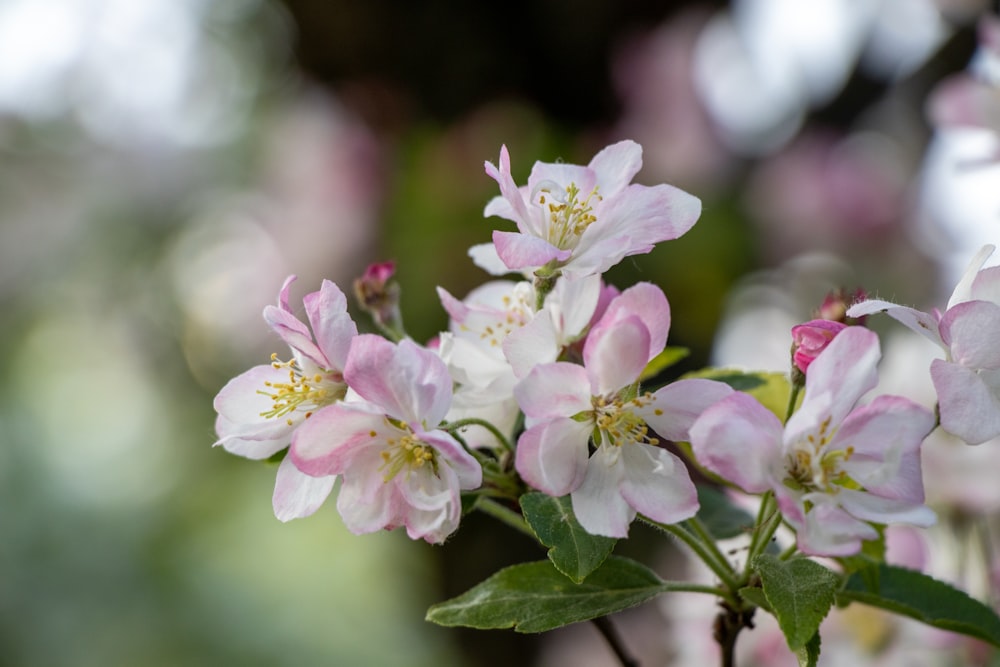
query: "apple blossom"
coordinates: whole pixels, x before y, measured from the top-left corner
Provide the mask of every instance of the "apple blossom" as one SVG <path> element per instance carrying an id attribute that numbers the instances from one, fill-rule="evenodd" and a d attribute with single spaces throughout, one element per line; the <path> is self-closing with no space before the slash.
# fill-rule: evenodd
<path id="1" fill-rule="evenodd" d="M 622 141 L 602 149 L 587 166 L 536 162 L 525 186 L 518 187 L 511 176 L 510 159 L 506 146 L 501 148 L 499 166 L 486 162 L 486 173 L 498 182 L 501 194 L 486 205 L 484 215 L 499 216 L 517 223 L 518 232 L 493 231 L 493 239 L 497 255 L 508 270 L 525 271 L 548 267 L 568 275 L 579 276 L 602 273 L 626 256 L 649 252 L 657 242 L 678 238 L 689 230 L 700 215 L 701 203 L 696 197 L 667 184 L 650 187 L 629 183 L 641 167 L 642 148 L 633 141 Z M 494 267 L 496 263 L 474 248 L 474 255 L 482 267 Z"/>
<path id="2" fill-rule="evenodd" d="M 931 375 L 937 393 L 942 428 L 970 444 L 980 444 L 1000 435 L 1000 338 L 997 334 L 1000 329 L 1000 266 L 982 268 L 996 247 L 988 244 L 973 258 L 955 289 L 943 314 L 936 310 L 930 313 L 880 300 L 867 300 L 851 307 L 847 314 L 855 316 L 884 312 L 941 347 L 945 353 L 945 359 L 935 359 L 931 365 Z"/>
<path id="3" fill-rule="evenodd" d="M 732 391 L 727 385 L 706 380 L 684 380 L 652 392 L 636 393 L 636 383 L 646 363 L 663 349 L 670 323 L 669 304 L 660 289 L 648 283 L 640 283 L 621 293 L 588 335 L 584 348 L 584 366 L 563 362 L 537 365 L 515 388 L 515 395 L 526 417 L 528 427 L 517 442 L 516 469 L 529 484 L 555 497 L 570 493 L 574 511 L 582 527 L 594 534 L 624 538 L 637 511 L 661 523 L 673 523 L 692 517 L 698 508 L 697 495 L 682 460 L 659 446 L 649 427 L 667 439 L 686 440 L 688 427 L 702 410 Z M 588 444 L 592 436 L 596 450 L 588 459 Z"/>
<path id="4" fill-rule="evenodd" d="M 306 295 L 303 301 L 311 329 L 294 315 L 289 305 L 289 290 L 296 276 L 289 276 L 280 290 L 277 306 L 267 306 L 263 313 L 265 320 L 291 349 L 292 359 L 281 362 L 275 353 L 270 364 L 256 366 L 228 382 L 215 397 L 214 406 L 218 414 L 216 428 L 219 438 L 216 444 L 233 453 L 253 459 L 268 458 L 288 447 L 293 433 L 308 419 L 343 398 L 347 389 L 342 372 L 357 328 L 347 311 L 346 297 L 334 283 L 324 280 L 320 290 Z M 334 478 L 318 479 L 301 474 L 289 463 L 284 463 L 279 469 L 273 501 L 275 513 L 282 520 L 305 516 L 315 511 L 332 490 Z"/>
<path id="5" fill-rule="evenodd" d="M 337 507 L 348 529 L 358 534 L 404 526 L 410 538 L 440 543 L 457 528 L 461 512 L 460 491 L 476 488 L 482 483 L 482 469 L 476 460 L 448 433 L 437 428 L 448 411 L 452 396 L 452 381 L 444 362 L 433 352 L 405 339 L 396 345 L 376 335 L 366 334 L 356 337 L 343 376 L 360 399 L 338 403 L 317 414 L 294 433 L 289 457 L 301 471 L 313 476 L 342 475 Z"/>
<path id="6" fill-rule="evenodd" d="M 689 430 L 695 458 L 708 469 L 752 494 L 773 491 L 786 521 L 796 529 L 799 548 L 807 554 L 839 556 L 857 553 L 863 540 L 875 539 L 879 533 L 867 522 L 930 525 L 935 514 L 925 506 L 919 451 L 922 441 L 934 426 L 933 414 L 912 401 L 898 396 L 878 396 L 870 405 L 857 407 L 858 399 L 876 385 L 876 366 L 880 356 L 878 337 L 863 327 L 850 327 L 840 332 L 810 366 L 801 407 L 785 424 L 747 393 L 734 393 L 705 410 Z"/>

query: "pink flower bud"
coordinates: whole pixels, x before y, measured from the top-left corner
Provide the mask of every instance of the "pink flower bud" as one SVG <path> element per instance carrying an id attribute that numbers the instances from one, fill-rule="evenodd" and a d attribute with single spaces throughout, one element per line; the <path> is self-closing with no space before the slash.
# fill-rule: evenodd
<path id="1" fill-rule="evenodd" d="M 829 344 L 839 332 L 848 327 L 844 323 L 821 319 L 817 319 L 796 326 L 791 329 L 793 341 L 793 361 L 796 367 L 804 374 L 811 363 Z"/>
<path id="2" fill-rule="evenodd" d="M 846 314 L 849 307 L 853 304 L 867 299 L 867 295 L 863 289 L 859 288 L 852 293 L 848 293 L 843 289 L 838 289 L 829 293 L 824 299 L 817 314 L 820 319 L 833 321 L 850 325 L 857 324 L 863 324 L 864 318 L 848 318 Z"/>

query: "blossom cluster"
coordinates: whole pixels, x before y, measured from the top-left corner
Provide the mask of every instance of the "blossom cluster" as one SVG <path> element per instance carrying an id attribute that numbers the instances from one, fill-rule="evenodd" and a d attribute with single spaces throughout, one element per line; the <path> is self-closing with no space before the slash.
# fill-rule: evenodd
<path id="1" fill-rule="evenodd" d="M 516 231 L 493 231 L 493 242 L 471 248 L 473 262 L 496 276 L 461 299 L 437 289 L 450 326 L 425 345 L 408 338 L 401 325 L 392 264 L 374 265 L 354 288 L 383 335 L 359 333 L 342 290 L 329 281 L 302 299 L 308 325 L 289 306 L 290 277 L 263 318 L 290 349 L 291 358 L 252 368 L 229 382 L 216 397 L 218 444 L 233 453 L 255 459 L 281 458 L 272 505 L 282 521 L 313 514 L 338 484 L 337 507 L 347 527 L 358 534 L 404 526 L 410 537 L 440 544 L 460 526 L 463 494 L 481 494 L 513 504 L 529 488 L 556 497 L 568 496 L 579 525 L 594 535 L 624 538 L 637 515 L 663 525 L 694 518 L 700 506 L 690 467 L 715 478 L 716 483 L 771 498 L 804 554 L 850 556 L 879 535 L 876 524 L 930 525 L 935 514 L 925 505 L 920 450 L 924 438 L 937 426 L 934 413 L 908 399 L 884 395 L 862 400 L 876 386 L 880 347 L 877 335 L 853 319 L 884 311 L 943 347 L 946 358 L 931 365 L 943 428 L 974 444 L 1000 434 L 1000 268 L 981 269 L 993 247 L 983 249 L 943 313 L 928 314 L 879 300 L 867 300 L 794 328 L 789 414 L 776 414 L 751 395 L 709 378 L 682 378 L 651 390 L 645 386 L 665 349 L 673 314 L 661 288 L 645 282 L 621 290 L 604 282 L 603 273 L 623 259 L 684 235 L 700 217 L 700 200 L 674 186 L 632 184 L 642 165 L 640 145 L 624 140 L 600 151 L 587 166 L 537 162 L 522 187 L 513 179 L 507 147 L 501 149 L 499 162 L 484 165 L 501 193 L 486 205 L 485 214 L 515 222 Z"/>

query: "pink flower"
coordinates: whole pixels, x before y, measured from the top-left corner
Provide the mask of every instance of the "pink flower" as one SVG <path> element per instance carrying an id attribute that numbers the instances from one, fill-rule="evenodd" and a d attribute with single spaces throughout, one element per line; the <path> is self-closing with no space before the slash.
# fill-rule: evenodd
<path id="1" fill-rule="evenodd" d="M 927 410 L 903 397 L 880 396 L 867 406 L 856 407 L 859 398 L 876 385 L 876 366 L 881 354 L 876 334 L 861 327 L 850 327 L 839 333 L 810 366 L 802 405 L 783 427 L 777 417 L 746 393 L 733 393 L 706 410 L 689 430 L 694 454 L 702 465 L 751 494 L 773 490 L 786 520 L 797 530 L 799 549 L 808 554 L 837 556 L 858 553 L 862 540 L 876 539 L 878 532 L 867 522 L 928 525 L 934 521 L 934 513 L 925 506 L 919 452 L 922 440 L 933 429 L 934 417 Z"/>
<path id="2" fill-rule="evenodd" d="M 520 436 L 516 454 L 516 470 L 532 486 L 554 496 L 571 495 L 574 511 L 583 528 L 594 534 L 624 538 L 637 511 L 662 523 L 674 523 L 693 516 L 698 507 L 695 490 L 683 461 L 661 447 L 649 427 L 670 440 L 686 440 L 688 427 L 703 409 L 733 391 L 725 385 L 707 380 L 690 380 L 674 383 L 653 393 L 636 393 L 638 377 L 649 360 L 664 348 L 670 321 L 669 305 L 661 290 L 653 285 L 641 282 L 621 294 L 609 305 L 605 315 L 589 334 L 584 349 L 584 366 L 563 362 L 538 365 L 515 387 L 515 395 L 526 416 L 527 430 Z M 588 457 L 591 437 L 597 450 Z"/>
<path id="3" fill-rule="evenodd" d="M 569 275 L 581 276 L 603 272 L 627 256 L 649 252 L 657 242 L 678 238 L 689 230 L 700 215 L 701 201 L 680 189 L 665 184 L 650 187 L 629 183 L 641 167 L 641 147 L 633 141 L 621 141 L 600 151 L 587 166 L 536 162 L 525 186 L 518 188 L 511 175 L 509 154 L 505 146 L 501 148 L 499 168 L 487 162 L 485 172 L 499 183 L 501 194 L 489 203 L 484 212 L 486 216 L 496 215 L 517 223 L 518 232 L 494 231 L 493 239 L 497 254 L 508 269 L 522 271 L 548 266 Z"/>
<path id="4" fill-rule="evenodd" d="M 344 373 L 345 380 L 363 400 L 338 403 L 317 414 L 293 434 L 290 459 L 302 471 L 313 476 L 342 475 L 337 507 L 348 528 L 357 535 L 405 525 L 409 537 L 439 544 L 458 527 L 461 510 L 460 491 L 478 487 L 482 481 L 482 468 L 450 434 L 437 428 L 451 405 L 452 380 L 439 356 L 406 339 L 396 345 L 376 335 L 360 335 L 355 340 Z"/>
<path id="5" fill-rule="evenodd" d="M 847 314 L 851 317 L 884 312 L 941 347 L 946 353 L 945 360 L 935 359 L 931 365 L 931 375 L 937 393 L 942 428 L 970 444 L 979 444 L 1000 435 L 1000 338 L 997 334 L 1000 329 L 1000 267 L 981 268 L 996 248 L 987 244 L 973 259 L 949 300 L 947 309 L 943 315 L 938 312 L 928 313 L 880 300 L 868 300 L 851 307 Z"/>
<path id="6" fill-rule="evenodd" d="M 273 354 L 271 364 L 257 366 L 238 376 L 225 385 L 215 398 L 217 443 L 228 451 L 253 459 L 266 459 L 288 447 L 293 434 L 305 421 L 343 398 L 347 389 L 342 372 L 357 329 L 347 312 L 346 297 L 334 283 L 325 280 L 320 290 L 306 295 L 303 302 L 312 331 L 293 314 L 288 302 L 290 287 L 296 276 L 290 276 L 281 287 L 277 306 L 267 306 L 263 313 L 265 320 L 291 349 L 292 359 L 282 362 Z M 287 461 L 279 469 L 273 502 L 275 514 L 283 520 L 305 516 L 314 512 L 331 492 L 334 478 L 317 479 L 301 474 Z"/>
<path id="7" fill-rule="evenodd" d="M 846 328 L 845 324 L 838 322 L 822 319 L 816 319 L 809 322 L 795 326 L 791 331 L 793 342 L 793 361 L 796 367 L 804 374 L 811 363 L 829 344 L 839 332 Z"/>

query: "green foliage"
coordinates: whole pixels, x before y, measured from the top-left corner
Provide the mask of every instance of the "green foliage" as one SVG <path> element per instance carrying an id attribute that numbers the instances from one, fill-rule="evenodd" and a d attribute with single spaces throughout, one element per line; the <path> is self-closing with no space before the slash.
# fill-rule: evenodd
<path id="1" fill-rule="evenodd" d="M 578 522 L 573 512 L 569 496 L 556 498 L 543 493 L 534 492 L 522 495 L 520 502 L 524 517 L 540 541 L 549 548 L 548 557 L 555 567 L 564 575 L 577 583 L 583 582 L 586 577 L 603 563 L 611 552 L 617 540 L 612 538 L 591 535 Z"/>
<path id="2" fill-rule="evenodd" d="M 514 628 L 517 632 L 532 633 L 543 632 L 573 623 L 592 619 L 638 605 L 666 590 L 666 584 L 644 565 L 623 557 L 611 556 L 581 584 L 574 583 L 558 571 L 549 560 L 519 564 L 503 569 L 458 597 L 432 606 L 427 612 L 426 620 L 445 626 L 460 626 L 482 629 Z"/>
<path id="3" fill-rule="evenodd" d="M 817 631 L 810 640 L 802 647 L 795 652 L 800 667 L 817 667 L 821 641 L 820 635 Z"/>
<path id="4" fill-rule="evenodd" d="M 647 363 L 639 378 L 639 382 L 644 382 L 654 377 L 667 368 L 675 364 L 690 355 L 690 349 L 683 347 L 668 346 Z"/>
<path id="5" fill-rule="evenodd" d="M 682 379 L 693 378 L 701 378 L 719 381 L 724 383 L 736 390 L 750 394 L 780 419 L 784 421 L 786 415 L 791 387 L 786 374 L 771 372 L 748 372 L 736 369 L 726 368 L 706 368 L 685 374 Z"/>
<path id="6" fill-rule="evenodd" d="M 838 603 L 845 604 L 854 601 L 885 609 L 917 620 L 935 627 L 978 638 L 1000 647 L 1000 618 L 992 609 L 963 592 L 920 572 L 882 563 L 870 566 L 852 574 L 838 595 Z"/>
<path id="7" fill-rule="evenodd" d="M 754 525 L 754 518 L 744 510 L 731 503 L 725 494 L 711 487 L 704 485 L 698 485 L 697 490 L 700 507 L 697 515 L 714 539 L 720 540 L 730 538 L 750 532 Z"/>
<path id="8" fill-rule="evenodd" d="M 837 574 L 816 562 L 805 558 L 798 558 L 786 561 L 767 555 L 762 555 L 753 562 L 760 574 L 764 593 L 791 650 L 797 652 L 810 643 L 834 602 L 841 580 Z"/>

